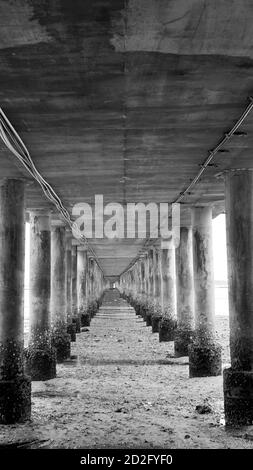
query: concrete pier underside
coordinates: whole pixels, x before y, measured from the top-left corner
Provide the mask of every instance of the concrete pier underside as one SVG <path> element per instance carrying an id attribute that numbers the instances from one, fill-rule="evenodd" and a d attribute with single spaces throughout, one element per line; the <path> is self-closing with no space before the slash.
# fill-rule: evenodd
<path id="1" fill-rule="evenodd" d="M 222 418 L 230 426 L 253 425 L 253 260 L 253 202 L 252 139 L 253 111 L 238 120 L 252 99 L 253 37 L 253 7 L 248 0 L 170 0 L 90 0 L 82 1 L 54 0 L 47 2 L 24 0 L 0 0 L 0 106 L 24 142 L 37 169 L 59 198 L 66 212 L 62 212 L 48 199 L 21 156 L 9 149 L 4 138 L 0 141 L 0 425 L 24 422 L 31 415 L 31 380 L 36 404 L 32 413 L 39 439 L 53 429 L 41 402 L 45 396 L 52 409 L 55 397 L 63 396 L 56 414 L 62 430 L 67 431 L 59 413 L 66 413 L 68 424 L 74 420 L 73 413 L 62 409 L 73 401 L 83 419 L 89 414 L 84 405 L 88 402 L 93 414 L 106 415 L 104 430 L 99 433 L 96 418 L 94 428 L 85 435 L 87 444 L 92 436 L 96 445 L 111 444 L 149 443 L 142 427 L 139 408 L 153 414 L 147 426 L 154 427 L 153 444 L 170 445 L 170 438 L 161 436 L 164 429 L 173 435 L 171 445 L 193 447 L 226 445 Z M 181 202 L 179 245 L 171 248 L 161 246 L 161 235 L 148 230 L 141 238 L 127 230 L 125 218 L 122 232 L 115 230 L 115 237 L 106 237 L 95 202 L 98 196 L 106 204 L 118 205 L 124 211 L 129 203 L 159 204 Z M 212 235 L 212 218 L 226 212 L 229 286 L 229 321 L 224 330 L 230 338 L 231 365 L 228 353 L 225 357 L 221 322 L 215 316 Z M 25 213 L 30 214 L 30 310 L 28 347 L 24 349 L 23 288 L 24 282 L 24 233 Z M 204 422 L 198 423 L 199 436 L 194 430 L 195 414 L 181 389 L 186 384 L 188 401 L 198 405 L 198 391 L 203 383 L 205 392 L 213 401 L 214 414 L 208 422 L 209 438 L 203 440 Z M 92 235 L 76 240 L 66 220 L 69 212 L 72 222 L 77 218 L 76 204 L 89 203 L 91 212 L 83 224 L 92 227 Z M 188 430 L 183 413 L 184 406 L 189 412 L 189 438 L 175 433 L 173 427 L 177 420 Z M 123 437 L 122 424 L 129 415 L 138 423 L 137 428 L 129 427 L 133 440 Z M 123 403 L 114 385 L 118 380 L 121 393 L 128 377 L 130 384 Z M 111 414 L 108 419 L 106 407 L 100 408 L 98 392 L 105 399 Z M 73 443 L 74 432 L 69 441 L 61 436 L 63 447 Z M 223 386 L 225 416 L 222 407 L 222 369 L 224 365 Z M 145 373 L 151 386 L 151 403 L 149 399 Z M 101 386 L 100 374 L 106 381 L 105 396 Z M 55 447 L 61 435 L 45 445 Z M 212 154 L 213 150 L 224 137 L 226 141 Z M 96 388 L 86 382 L 94 376 Z M 178 392 L 182 410 L 176 410 Z M 227 434 L 227 446 L 236 444 Z M 9 432 L 0 427 L 6 442 Z M 38 424 L 38 413 L 43 416 L 44 424 Z M 114 412 L 123 416 L 122 421 L 114 418 Z M 108 362 L 102 363 L 102 349 Z M 131 405 L 135 389 L 138 397 Z M 116 344 L 123 343 L 122 354 Z M 154 410 L 164 418 L 157 420 Z M 165 419 L 172 419 L 168 429 Z M 108 293 L 109 286 L 118 288 Z M 252 445 L 238 440 L 245 447 Z M 161 219 L 156 225 L 161 231 Z"/>

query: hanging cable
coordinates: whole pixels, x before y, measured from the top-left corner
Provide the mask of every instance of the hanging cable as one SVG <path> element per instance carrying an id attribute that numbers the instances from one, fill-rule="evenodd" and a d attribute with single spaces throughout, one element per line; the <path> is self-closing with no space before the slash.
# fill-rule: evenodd
<path id="1" fill-rule="evenodd" d="M 214 157 L 236 132 L 253 108 L 253 97 L 249 97 L 250 102 L 244 111 L 235 124 L 229 132 L 224 134 L 224 136 L 215 148 L 211 151 L 210 151 L 208 156 L 202 164 L 200 165 L 201 167 L 199 171 L 184 191 L 179 194 L 173 202 L 174 203 L 180 203 L 184 198 L 197 183 L 204 172 L 213 159 Z M 139 252 L 136 257 L 132 260 L 125 270 L 121 274 L 121 275 L 129 271 L 141 254 Z M 150 239 L 147 239 L 144 244 L 143 249 L 149 243 Z"/>
<path id="2" fill-rule="evenodd" d="M 227 134 L 226 132 L 224 136 L 217 146 L 216 146 L 214 150 L 210 151 L 209 155 L 206 159 L 201 166 L 201 168 L 197 174 L 185 190 L 175 199 L 174 203 L 178 203 L 182 201 L 182 200 L 189 192 L 192 188 L 199 180 L 201 176 L 209 165 L 216 154 L 229 140 L 234 134 L 241 125 L 252 109 L 253 107 L 253 98 L 250 96 L 250 102 L 244 111 L 231 130 Z"/>
<path id="3" fill-rule="evenodd" d="M 93 249 L 89 244 L 87 239 L 84 234 L 82 234 L 76 223 L 72 221 L 68 211 L 64 206 L 61 200 L 52 187 L 42 176 L 35 166 L 33 161 L 27 148 L 1 108 L 0 109 L 0 136 L 3 142 L 13 155 L 17 158 L 30 174 L 39 184 L 46 197 L 58 210 L 65 221 L 68 224 L 75 236 L 81 243 L 86 244 L 89 251 L 95 259 L 102 272 L 104 272 Z"/>

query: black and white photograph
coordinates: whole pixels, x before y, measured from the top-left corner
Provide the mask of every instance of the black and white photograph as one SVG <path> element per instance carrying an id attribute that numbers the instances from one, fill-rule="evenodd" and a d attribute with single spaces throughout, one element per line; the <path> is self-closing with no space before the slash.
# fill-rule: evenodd
<path id="1" fill-rule="evenodd" d="M 34 461 L 33 470 L 40 461 L 49 464 L 55 453 L 73 469 L 96 465 L 107 469 L 118 465 L 177 466 L 184 454 L 184 465 L 219 464 L 218 451 L 233 462 L 233 450 L 244 462 L 244 451 L 253 449 L 253 0 L 0 0 L 0 460 L 5 455 L 8 463 Z"/>

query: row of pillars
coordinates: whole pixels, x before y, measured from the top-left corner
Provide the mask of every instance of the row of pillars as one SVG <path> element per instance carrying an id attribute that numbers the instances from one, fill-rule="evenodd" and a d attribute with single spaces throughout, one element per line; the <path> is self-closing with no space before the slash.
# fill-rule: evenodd
<path id="1" fill-rule="evenodd" d="M 137 312 L 141 314 L 152 327 L 154 332 L 159 331 L 160 341 L 174 340 L 175 356 L 189 355 L 189 377 L 201 377 L 221 374 L 222 369 L 221 358 L 221 348 L 216 339 L 215 326 L 215 303 L 212 232 L 212 208 L 208 206 L 191 207 L 191 225 L 180 229 L 180 245 L 175 249 L 159 249 L 155 247 L 150 248 L 128 271 L 121 275 L 118 286 L 123 295 L 131 301 Z M 225 419 L 227 425 L 253 424 L 253 171 L 244 170 L 230 170 L 225 173 L 225 194 L 228 266 L 229 312 L 231 367 L 224 370 L 224 391 Z"/>
<path id="2" fill-rule="evenodd" d="M 23 180 L 7 179 L 2 182 L 0 189 L 0 423 L 6 424 L 23 421 L 29 418 L 31 413 L 31 380 L 46 380 L 56 377 L 56 362 L 61 362 L 70 357 L 70 343 L 75 340 L 75 333 L 80 331 L 80 325 L 88 326 L 91 316 L 97 311 L 105 286 L 105 281 L 102 273 L 94 258 L 89 256 L 84 246 L 78 246 L 76 241 L 72 240 L 72 234 L 62 223 L 52 225 L 50 213 L 36 211 L 30 212 L 30 283 L 29 287 L 30 303 L 29 332 L 28 347 L 24 349 L 24 270 L 25 248 L 25 186 Z"/>
<path id="3" fill-rule="evenodd" d="M 133 267 L 120 278 L 120 289 L 132 298 L 136 302 L 140 301 L 145 311 L 145 318 L 148 324 L 152 326 L 153 332 L 159 332 L 160 341 L 175 341 L 175 353 L 177 357 L 188 355 L 188 348 L 192 341 L 192 334 L 194 330 L 204 339 L 205 347 L 203 354 L 207 355 L 207 347 L 212 347 L 209 356 L 203 361 L 199 353 L 194 352 L 194 356 L 190 362 L 190 376 L 198 376 L 219 375 L 221 371 L 220 347 L 214 348 L 215 339 L 214 330 L 215 326 L 214 317 L 214 285 L 212 247 L 212 207 L 198 207 L 192 209 L 192 227 L 180 227 L 180 244 L 178 248 L 164 249 L 153 247 L 135 263 Z M 202 349 L 203 344 L 199 344 L 197 349 Z M 199 338 L 195 334 L 196 342 Z"/>

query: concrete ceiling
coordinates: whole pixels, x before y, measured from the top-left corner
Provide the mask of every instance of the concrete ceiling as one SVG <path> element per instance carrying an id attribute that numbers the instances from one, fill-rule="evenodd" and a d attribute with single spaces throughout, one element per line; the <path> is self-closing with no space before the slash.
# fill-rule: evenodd
<path id="1" fill-rule="evenodd" d="M 27 146 L 38 169 L 59 195 L 70 212 L 74 204 L 80 202 L 94 203 L 94 195 L 102 194 L 105 202 L 172 202 L 186 187 L 198 171 L 209 150 L 215 147 L 225 132 L 231 128 L 245 108 L 249 96 L 253 91 L 253 2 L 248 0 L 26 0 L 0 0 L 0 104 Z M 185 208 L 192 204 L 213 202 L 221 211 L 223 207 L 223 181 L 215 176 L 225 168 L 252 167 L 253 135 L 251 131 L 253 122 L 253 112 L 245 121 L 240 130 L 246 133 L 244 137 L 234 136 L 226 147 L 227 152 L 219 153 L 214 160 L 215 166 L 209 167 L 193 191 L 184 200 Z M 119 275 L 142 248 L 145 240 L 116 240 L 98 239 L 91 241 L 106 275 Z M 0 177 L 23 176 L 27 177 L 27 208 L 45 207 L 49 205 L 37 183 L 33 181 L 4 145 L 0 144 Z"/>

